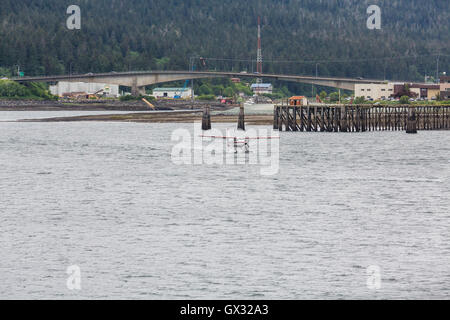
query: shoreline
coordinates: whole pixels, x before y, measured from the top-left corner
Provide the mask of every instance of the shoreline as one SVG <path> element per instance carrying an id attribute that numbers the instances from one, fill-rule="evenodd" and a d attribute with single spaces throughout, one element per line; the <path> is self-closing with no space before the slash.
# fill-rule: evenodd
<path id="1" fill-rule="evenodd" d="M 0 100 L 0 111 L 70 111 L 143 111 L 164 111 L 195 110 L 200 109 L 206 105 L 211 106 L 212 110 L 224 111 L 233 108 L 228 105 L 224 105 L 216 102 L 198 101 L 183 101 L 159 100 L 152 102 L 156 109 L 152 109 L 142 101 L 130 101 L 108 100 L 93 100 L 77 101 L 73 100 L 59 101 L 18 100 Z"/>
<path id="2" fill-rule="evenodd" d="M 111 122 L 124 122 L 147 123 L 181 123 L 202 122 L 202 110 L 197 110 L 193 111 L 189 110 L 187 111 L 154 112 L 142 113 L 120 114 L 98 115 L 77 116 L 69 117 L 58 117 L 39 119 L 26 119 L 18 120 L 15 122 L 79 122 L 88 121 Z M 254 115 L 245 115 L 245 122 L 249 125 L 273 125 L 273 115 L 267 114 Z M 238 119 L 238 115 L 229 115 L 220 114 L 216 115 L 212 115 L 210 120 L 214 123 L 237 123 Z"/>

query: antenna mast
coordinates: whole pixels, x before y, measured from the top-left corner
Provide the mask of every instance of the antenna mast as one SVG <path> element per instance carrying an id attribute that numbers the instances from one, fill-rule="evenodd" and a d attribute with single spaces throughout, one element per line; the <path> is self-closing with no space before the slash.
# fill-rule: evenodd
<path id="1" fill-rule="evenodd" d="M 257 73 L 262 74 L 263 72 L 262 64 L 263 64 L 262 52 L 261 43 L 261 19 L 259 15 L 258 17 L 258 40 L 257 59 Z M 261 82 L 261 79 L 258 79 L 258 82 Z"/>

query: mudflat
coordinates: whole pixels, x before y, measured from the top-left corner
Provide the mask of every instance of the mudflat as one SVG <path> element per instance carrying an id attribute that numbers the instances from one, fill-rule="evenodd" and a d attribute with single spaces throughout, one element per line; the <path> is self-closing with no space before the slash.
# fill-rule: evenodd
<path id="1" fill-rule="evenodd" d="M 40 119 L 31 119 L 19 120 L 22 122 L 66 122 L 89 121 L 120 122 L 160 123 L 184 123 L 197 122 L 202 120 L 202 110 L 192 111 L 155 112 L 146 112 L 140 113 L 120 114 L 96 115 L 65 117 L 60 117 Z M 273 116 L 269 114 L 265 115 L 247 115 L 245 118 L 245 122 L 250 125 L 271 125 L 273 122 Z M 238 115 L 232 115 L 218 114 L 216 115 L 212 115 L 211 120 L 214 123 L 237 123 Z"/>

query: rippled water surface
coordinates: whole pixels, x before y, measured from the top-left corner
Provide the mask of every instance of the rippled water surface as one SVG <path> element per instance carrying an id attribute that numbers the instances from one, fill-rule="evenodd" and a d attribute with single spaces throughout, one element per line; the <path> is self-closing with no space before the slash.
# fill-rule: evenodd
<path id="1" fill-rule="evenodd" d="M 421 132 L 417 135 L 408 135 L 402 132 L 383 132 L 355 134 L 282 133 L 280 145 L 280 172 L 274 176 L 261 176 L 258 165 L 176 165 L 171 162 L 171 133 L 178 128 L 194 129 L 188 124 L 147 124 L 91 122 L 67 123 L 6 123 L 0 123 L 0 257 L 0 298 L 66 298 L 211 299 L 238 298 L 247 299 L 321 299 L 450 298 L 450 132 Z M 68 291 L 66 268 L 72 265 L 81 267 L 82 290 Z M 368 266 L 379 266 L 381 270 L 381 290 L 372 290 L 367 285 L 367 270 Z M 235 127 L 235 124 L 213 124 L 217 128 Z M 20 118 L 34 118 L 30 113 Z"/>
<path id="2" fill-rule="evenodd" d="M 31 112 L 27 111 L 0 111 L 0 122 L 5 122 L 21 120 L 26 119 L 41 119 L 63 117 L 70 117 L 96 115 L 121 114 L 147 113 L 149 112 L 135 111 L 74 111 L 63 110 L 59 111 L 35 111 Z M 164 112 L 168 112 L 166 111 L 150 111 L 155 113 Z"/>

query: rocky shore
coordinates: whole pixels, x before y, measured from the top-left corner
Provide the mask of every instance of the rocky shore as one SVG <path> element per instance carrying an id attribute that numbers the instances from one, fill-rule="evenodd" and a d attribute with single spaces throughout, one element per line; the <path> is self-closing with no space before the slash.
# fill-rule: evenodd
<path id="1" fill-rule="evenodd" d="M 79 100 L 47 101 L 25 100 L 0 100 L 0 111 L 148 111 L 152 109 L 142 101 L 130 101 L 108 100 Z M 156 110 L 193 110 L 200 109 L 206 105 L 210 105 L 213 110 L 226 110 L 230 108 L 229 106 L 214 102 L 198 101 L 193 102 L 187 101 L 160 100 L 151 103 L 155 106 Z"/>

